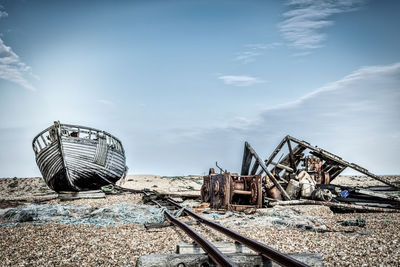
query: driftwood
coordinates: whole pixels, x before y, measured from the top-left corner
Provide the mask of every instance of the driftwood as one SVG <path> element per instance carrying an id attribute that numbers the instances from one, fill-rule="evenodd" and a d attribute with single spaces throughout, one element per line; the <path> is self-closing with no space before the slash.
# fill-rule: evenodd
<path id="1" fill-rule="evenodd" d="M 333 202 L 322 201 L 310 200 L 292 200 L 288 201 L 282 201 L 270 202 L 269 205 L 273 206 L 282 205 L 280 206 L 295 205 L 319 205 L 328 206 L 332 208 L 336 208 L 346 210 L 360 211 L 379 212 L 396 213 L 400 212 L 400 210 L 390 209 L 386 208 L 372 207 L 361 205 L 348 204 Z"/>
<path id="2" fill-rule="evenodd" d="M 65 200 L 84 199 L 90 199 L 105 198 L 105 193 L 101 190 L 89 190 L 91 191 L 72 192 L 63 191 L 58 194 L 59 199 L 61 200 Z"/>
<path id="3" fill-rule="evenodd" d="M 357 188 L 353 191 L 356 193 L 358 193 L 366 195 L 373 197 L 374 197 L 391 200 L 393 201 L 400 202 L 400 198 L 396 196 L 391 196 L 386 194 L 380 193 L 375 192 L 371 190 L 359 188 Z"/>

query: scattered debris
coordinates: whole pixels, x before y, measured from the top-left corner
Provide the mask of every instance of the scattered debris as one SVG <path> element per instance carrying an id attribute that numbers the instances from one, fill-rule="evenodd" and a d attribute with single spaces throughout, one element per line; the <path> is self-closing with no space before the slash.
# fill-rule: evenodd
<path id="1" fill-rule="evenodd" d="M 337 210 L 351 211 L 366 212 L 386 212 L 390 213 L 391 212 L 396 213 L 400 212 L 398 209 L 392 209 L 375 207 L 371 207 L 363 205 L 348 204 L 342 203 L 333 202 L 325 201 L 320 201 L 303 199 L 301 200 L 282 201 L 278 202 L 270 202 L 269 204 L 270 206 L 283 205 L 322 205 L 327 206 L 333 208 Z"/>
<path id="2" fill-rule="evenodd" d="M 27 202 L 24 200 L 8 200 L 0 199 L 0 209 L 11 208 L 20 206 L 25 204 Z"/>
<path id="3" fill-rule="evenodd" d="M 400 208 L 400 197 L 380 192 L 376 192 L 370 189 L 346 187 L 330 183 L 346 168 L 350 168 L 388 185 L 393 189 L 399 190 L 400 186 L 385 177 L 378 176 L 355 164 L 347 162 L 338 156 L 320 148 L 312 146 L 308 143 L 286 135 L 267 160 L 262 160 L 249 143 L 245 142 L 241 171 L 240 175 L 221 170 L 221 174 L 215 174 L 214 169 L 210 169 L 209 175 L 204 177 L 201 193 L 202 201 L 210 203 L 210 207 L 214 209 L 224 209 L 240 211 L 250 207 L 259 208 L 263 206 L 310 204 L 315 205 L 325 205 L 339 210 L 390 212 L 397 212 Z M 382 187 L 377 189 L 382 192 Z M 279 156 L 279 160 L 273 161 Z"/>
<path id="4" fill-rule="evenodd" d="M 341 222 L 341 225 L 344 226 L 354 226 L 365 227 L 366 223 L 366 222 L 363 218 L 359 217 L 357 219 L 353 220 L 349 219 L 351 220 L 346 220 Z"/>

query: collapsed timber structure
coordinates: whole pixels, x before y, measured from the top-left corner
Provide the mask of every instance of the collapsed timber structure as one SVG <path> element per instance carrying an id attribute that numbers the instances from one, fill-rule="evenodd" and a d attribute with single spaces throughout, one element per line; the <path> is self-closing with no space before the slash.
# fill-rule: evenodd
<path id="1" fill-rule="evenodd" d="M 346 168 L 350 168 L 387 185 L 393 190 L 400 189 L 398 185 L 385 178 L 374 174 L 356 164 L 345 161 L 340 157 L 318 147 L 310 145 L 308 142 L 297 139 L 288 135 L 283 139 L 272 153 L 266 160 L 262 160 L 249 143 L 245 141 L 243 158 L 240 175 L 227 172 L 216 173 L 211 168 L 209 175 L 204 177 L 201 193 L 202 201 L 210 203 L 210 208 L 240 210 L 250 207 L 260 207 L 267 204 L 275 205 L 279 201 L 289 201 L 293 204 L 315 204 L 314 200 L 344 202 L 356 205 L 355 209 L 362 210 L 386 208 L 400 208 L 400 198 L 365 189 L 345 187 L 331 184 Z M 299 199 L 308 199 L 310 202 L 295 202 Z M 357 208 L 360 204 L 362 208 Z M 332 206 L 330 203 L 325 205 Z"/>

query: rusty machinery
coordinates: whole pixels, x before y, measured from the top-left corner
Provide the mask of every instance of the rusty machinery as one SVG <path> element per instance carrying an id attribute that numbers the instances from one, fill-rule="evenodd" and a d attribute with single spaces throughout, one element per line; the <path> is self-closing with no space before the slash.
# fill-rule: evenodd
<path id="1" fill-rule="evenodd" d="M 203 185 L 201 191 L 202 201 L 210 203 L 211 208 L 238 209 L 237 206 L 248 207 L 261 207 L 264 198 L 291 200 L 291 196 L 287 191 L 289 181 L 297 179 L 300 172 L 306 172 L 309 177 L 318 185 L 328 184 L 340 174 L 345 168 L 350 168 L 393 187 L 398 188 L 400 187 L 384 178 L 371 173 L 367 170 L 353 163 L 350 163 L 335 155 L 327 151 L 317 147 L 312 146 L 308 143 L 297 139 L 290 136 L 286 136 L 272 153 L 266 160 L 262 160 L 248 142 L 245 142 L 242 166 L 240 175 L 222 171 L 222 168 L 220 174 L 215 174 L 214 169 L 210 169 L 209 175 L 203 177 Z M 278 154 L 281 154 L 281 159 L 274 161 Z M 285 149 L 287 155 L 282 155 Z"/>
<path id="2" fill-rule="evenodd" d="M 262 182 L 261 175 L 239 175 L 234 173 L 224 172 L 217 174 L 215 173 L 213 168 L 211 168 L 208 176 L 203 176 L 203 184 L 201 190 L 201 196 L 202 202 L 209 202 L 212 209 L 226 209 L 238 211 L 251 207 L 262 208 Z"/>

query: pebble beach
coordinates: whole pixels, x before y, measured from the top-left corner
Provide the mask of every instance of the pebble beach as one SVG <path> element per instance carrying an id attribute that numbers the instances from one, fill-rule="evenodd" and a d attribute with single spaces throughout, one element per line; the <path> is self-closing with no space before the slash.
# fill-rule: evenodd
<path id="1" fill-rule="evenodd" d="M 325 266 L 399 266 L 400 262 L 400 213 L 333 213 L 328 207 L 318 206 L 294 206 L 262 209 L 252 213 L 217 213 L 207 210 L 197 210 L 201 215 L 214 220 L 242 234 L 262 242 L 282 252 L 289 253 L 321 253 Z M 1 266 L 134 266 L 141 255 L 174 253 L 179 242 L 192 242 L 178 227 L 147 228 L 142 224 L 128 221 L 124 221 L 120 218 L 112 217 L 115 222 L 110 224 L 70 223 L 63 221 L 27 221 L 15 223 L 0 220 L 0 249 Z M 41 207 L 87 207 L 93 212 L 105 207 L 115 207 L 121 205 L 147 207 L 139 194 L 124 193 L 109 195 L 100 199 L 81 199 L 62 202 L 44 183 L 40 178 L 0 178 L 2 193 L 0 200 L 2 210 L 37 205 Z M 175 178 L 150 175 L 127 176 L 124 186 L 137 189 L 150 188 L 184 194 L 196 194 L 201 185 L 201 177 L 183 177 Z M 230 241 L 224 236 L 202 225 L 192 225 L 198 232 L 213 241 Z M 342 226 L 341 221 L 362 218 L 365 222 L 365 226 Z M 201 203 L 186 201 L 183 203 L 192 207 Z M 307 227 L 299 227 L 299 222 Z M 193 219 L 184 217 L 188 222 Z"/>

